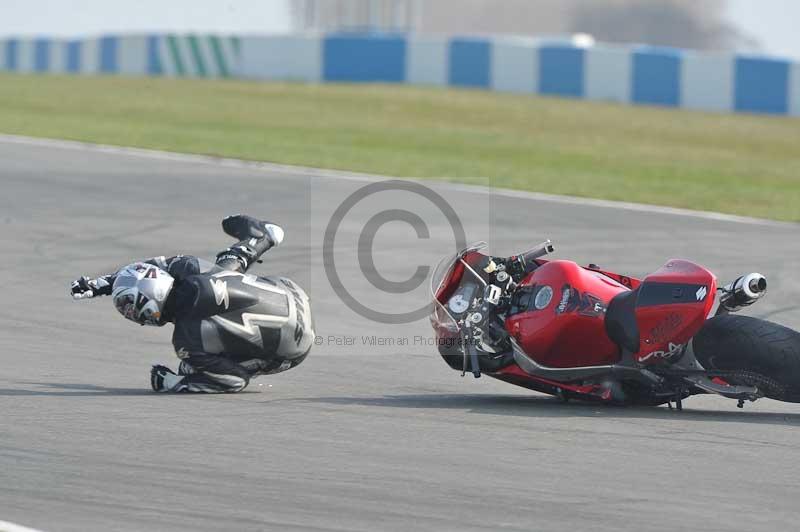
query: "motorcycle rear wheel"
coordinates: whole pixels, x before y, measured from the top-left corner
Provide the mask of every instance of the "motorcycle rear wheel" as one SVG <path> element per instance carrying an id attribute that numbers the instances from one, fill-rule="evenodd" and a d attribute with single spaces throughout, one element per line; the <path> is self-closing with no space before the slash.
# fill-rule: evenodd
<path id="1" fill-rule="evenodd" d="M 800 333 L 786 327 L 767 321 L 746 316 L 724 315 L 709 319 L 699 333 L 694 337 L 693 347 L 696 358 L 707 370 L 716 370 L 734 372 L 755 373 L 777 383 L 777 387 L 768 386 L 763 390 L 767 397 L 785 402 L 800 402 Z M 731 384 L 750 384 L 744 381 Z"/>

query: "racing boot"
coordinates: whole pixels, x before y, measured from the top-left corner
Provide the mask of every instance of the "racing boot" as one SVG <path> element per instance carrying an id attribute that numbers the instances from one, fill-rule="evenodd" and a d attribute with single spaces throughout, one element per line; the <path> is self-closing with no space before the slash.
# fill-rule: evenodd
<path id="1" fill-rule="evenodd" d="M 222 226 L 225 233 L 239 240 L 247 240 L 252 238 L 261 239 L 268 235 L 273 242 L 273 245 L 278 245 L 283 239 L 283 230 L 275 224 L 266 221 L 262 221 L 250 216 L 239 214 L 226 217 L 222 222 Z"/>
<path id="2" fill-rule="evenodd" d="M 151 387 L 156 392 L 162 393 L 187 391 L 187 387 L 184 383 L 184 376 L 175 374 L 172 370 L 164 366 L 156 365 L 151 368 Z"/>
<path id="3" fill-rule="evenodd" d="M 241 240 L 231 247 L 217 255 L 217 264 L 221 267 L 246 272 L 265 252 L 281 243 L 284 238 L 284 232 L 281 227 L 270 222 L 261 221 L 247 215 L 233 215 L 225 218 L 222 223 L 223 229 L 227 234 Z"/>
<path id="4" fill-rule="evenodd" d="M 219 357 L 212 357 L 212 363 L 222 364 L 221 370 L 227 368 L 228 372 L 215 373 L 211 372 L 199 372 L 195 367 L 183 362 L 179 368 L 179 375 L 175 373 L 167 367 L 158 365 L 151 368 L 151 387 L 155 392 L 164 393 L 178 393 L 182 392 L 197 393 L 233 393 L 241 391 L 248 385 L 250 377 L 246 371 L 238 371 L 236 364 Z"/>
<path id="5" fill-rule="evenodd" d="M 178 367 L 178 375 L 181 376 L 191 375 L 196 373 L 196 370 L 187 362 L 182 360 Z"/>

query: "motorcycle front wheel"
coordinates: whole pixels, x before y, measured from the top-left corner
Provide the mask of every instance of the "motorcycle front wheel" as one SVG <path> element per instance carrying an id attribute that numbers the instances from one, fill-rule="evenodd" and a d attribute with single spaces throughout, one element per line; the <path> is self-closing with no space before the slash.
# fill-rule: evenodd
<path id="1" fill-rule="evenodd" d="M 770 398 L 787 402 L 800 402 L 800 333 L 786 327 L 767 321 L 746 316 L 730 315 L 721 315 L 708 320 L 699 333 L 694 337 L 693 346 L 695 356 L 705 369 L 731 372 L 730 384 L 756 385 Z"/>

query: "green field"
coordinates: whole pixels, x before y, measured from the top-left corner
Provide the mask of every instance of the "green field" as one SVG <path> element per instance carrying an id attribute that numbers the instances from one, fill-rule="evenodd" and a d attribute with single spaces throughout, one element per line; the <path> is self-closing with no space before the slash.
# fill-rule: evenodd
<path id="1" fill-rule="evenodd" d="M 0 132 L 169 150 L 399 176 L 446 179 L 542 192 L 685 207 L 800 222 L 800 120 L 776 117 L 717 115 L 480 92 L 383 86 L 272 84 L 227 81 L 19 76 L 1 75 L 0 80 Z"/>

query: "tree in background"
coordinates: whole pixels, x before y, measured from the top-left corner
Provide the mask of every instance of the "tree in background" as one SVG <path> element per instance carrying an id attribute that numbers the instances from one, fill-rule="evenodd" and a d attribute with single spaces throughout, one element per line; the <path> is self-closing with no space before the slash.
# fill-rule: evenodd
<path id="1" fill-rule="evenodd" d="M 753 42 L 724 18 L 726 4 L 725 0 L 663 0 L 656 2 L 645 0 L 608 0 L 603 2 L 593 1 L 576 1 L 570 14 L 570 31 L 590 33 L 599 41 L 629 43 L 641 43 L 699 49 L 729 49 L 744 45 L 752 46 Z"/>
<path id="2" fill-rule="evenodd" d="M 295 29 L 332 31 L 343 30 L 404 31 L 413 31 L 415 23 L 414 16 L 422 13 L 421 0 L 290 0 L 290 11 Z"/>
<path id="3" fill-rule="evenodd" d="M 569 23 L 574 0 L 431 0 L 423 2 L 423 13 L 420 19 L 421 26 L 417 29 L 422 32 L 451 34 L 458 33 L 501 33 L 526 35 L 561 34 L 569 32 Z"/>

